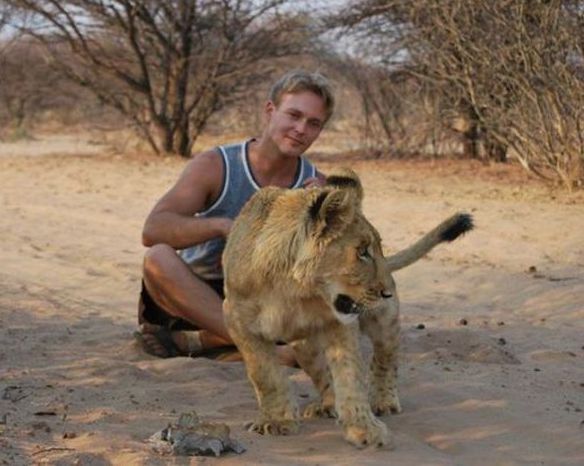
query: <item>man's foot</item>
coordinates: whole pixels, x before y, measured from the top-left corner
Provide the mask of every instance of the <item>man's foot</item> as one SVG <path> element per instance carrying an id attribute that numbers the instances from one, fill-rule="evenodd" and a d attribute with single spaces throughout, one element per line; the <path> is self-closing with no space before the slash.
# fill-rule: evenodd
<path id="1" fill-rule="evenodd" d="M 225 362 L 241 361 L 242 357 L 234 346 L 225 344 L 223 340 L 217 341 L 208 341 L 208 332 L 200 331 L 171 331 L 164 327 L 144 322 L 140 325 L 140 330 L 134 332 L 134 337 L 145 353 L 161 358 L 168 358 L 180 356 L 194 357 L 201 356 Z M 299 368 L 293 349 L 288 345 L 280 345 L 275 348 L 281 365 Z"/>
<path id="2" fill-rule="evenodd" d="M 146 323 L 142 323 L 140 330 L 135 332 L 134 336 L 145 352 L 154 356 L 162 358 L 167 358 L 181 356 L 198 356 L 203 350 L 200 339 L 197 331 L 171 331 L 163 327 Z"/>

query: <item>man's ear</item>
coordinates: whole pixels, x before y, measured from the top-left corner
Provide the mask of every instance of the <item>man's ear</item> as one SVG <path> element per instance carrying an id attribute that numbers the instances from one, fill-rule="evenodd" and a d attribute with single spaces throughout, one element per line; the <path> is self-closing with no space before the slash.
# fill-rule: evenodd
<path id="1" fill-rule="evenodd" d="M 327 239 L 332 239 L 340 235 L 349 224 L 353 221 L 358 204 L 358 200 L 355 195 L 351 190 L 337 189 L 327 189 L 317 193 L 309 207 L 308 216 L 308 224 L 309 235 L 318 240 Z"/>
<path id="2" fill-rule="evenodd" d="M 274 102 L 270 100 L 268 100 L 265 105 L 264 110 L 264 114 L 268 120 L 276 109 L 276 106 Z"/>

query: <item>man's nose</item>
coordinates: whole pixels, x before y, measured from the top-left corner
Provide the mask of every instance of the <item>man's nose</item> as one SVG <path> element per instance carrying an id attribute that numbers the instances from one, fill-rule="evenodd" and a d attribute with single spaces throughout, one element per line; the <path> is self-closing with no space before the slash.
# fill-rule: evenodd
<path id="1" fill-rule="evenodd" d="M 295 131 L 299 134 L 303 134 L 306 132 L 307 122 L 304 120 L 301 119 L 296 122 L 294 127 Z"/>

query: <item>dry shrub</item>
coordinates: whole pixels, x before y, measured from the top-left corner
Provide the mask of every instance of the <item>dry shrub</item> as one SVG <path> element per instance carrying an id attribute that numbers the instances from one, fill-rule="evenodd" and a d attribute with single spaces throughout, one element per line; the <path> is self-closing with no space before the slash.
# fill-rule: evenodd
<path id="1" fill-rule="evenodd" d="M 446 0 L 439 2 L 431 0 L 367 0 L 353 3 L 352 7 L 335 18 L 335 24 L 349 26 L 357 35 L 370 58 L 368 67 L 359 68 L 365 98 L 373 112 L 378 115 L 390 146 L 410 147 L 409 139 L 400 139 L 400 129 L 408 120 L 419 128 L 422 141 L 440 141 L 444 129 L 458 131 L 462 139 L 464 153 L 467 157 L 501 161 L 513 156 L 530 172 L 546 180 L 563 183 L 569 189 L 584 185 L 584 72 L 584 2 L 575 0 L 535 1 Z M 423 92 L 418 94 L 395 84 L 395 77 L 408 73 Z M 434 119 L 441 125 L 425 123 Z"/>

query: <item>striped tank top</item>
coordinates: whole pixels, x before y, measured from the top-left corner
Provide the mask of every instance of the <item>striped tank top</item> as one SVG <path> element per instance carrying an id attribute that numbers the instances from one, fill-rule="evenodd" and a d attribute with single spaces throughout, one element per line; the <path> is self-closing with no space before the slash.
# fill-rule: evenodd
<path id="1" fill-rule="evenodd" d="M 218 151 L 222 156 L 224 168 L 223 187 L 217 200 L 208 209 L 195 215 L 198 217 L 206 218 L 219 217 L 235 218 L 252 195 L 261 188 L 253 176 L 249 162 L 248 147 L 250 140 L 246 142 L 218 147 Z M 223 274 L 221 263 L 221 257 L 225 244 L 225 238 L 215 238 L 202 243 L 179 251 L 180 256 L 198 276 L 204 279 L 223 279 Z M 301 157 L 294 180 L 290 188 L 301 188 L 307 178 L 316 176 L 316 169 L 305 157 Z"/>

